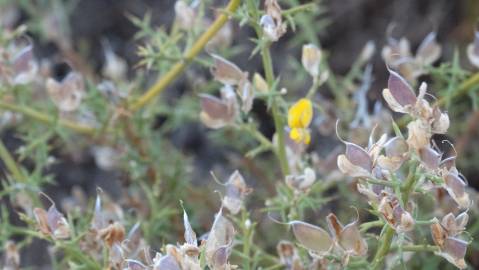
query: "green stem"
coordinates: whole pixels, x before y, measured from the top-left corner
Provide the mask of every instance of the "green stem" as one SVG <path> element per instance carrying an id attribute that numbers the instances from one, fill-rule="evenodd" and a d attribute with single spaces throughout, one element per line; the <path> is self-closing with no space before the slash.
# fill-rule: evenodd
<path id="1" fill-rule="evenodd" d="M 477 72 L 459 85 L 458 89 L 452 93 L 449 97 L 450 99 L 460 96 L 466 93 L 472 88 L 475 86 L 479 85 L 479 72 Z M 439 105 L 443 105 L 447 102 L 448 98 L 448 97 L 443 97 L 438 100 L 437 104 Z"/>
<path id="2" fill-rule="evenodd" d="M 4 102 L 0 100 L 0 109 L 2 109 L 20 113 L 41 123 L 49 125 L 53 125 L 58 124 L 61 126 L 72 130 L 85 135 L 93 135 L 96 133 L 96 129 L 92 127 L 70 121 L 61 119 L 61 120 L 56 121 L 56 119 L 44 113 L 28 108 L 17 105 Z"/>
<path id="3" fill-rule="evenodd" d="M 289 167 L 286 154 L 285 142 L 284 133 L 284 121 L 281 115 L 281 112 L 278 105 L 277 97 L 273 97 L 271 107 L 272 105 L 272 112 L 277 138 L 277 144 L 276 149 L 277 149 L 276 153 L 279 160 L 283 175 L 289 175 Z M 274 78 L 272 62 L 270 53 L 269 46 L 264 46 L 261 51 L 263 64 L 265 70 L 265 74 L 268 85 L 271 90 L 274 83 Z"/>
<path id="4" fill-rule="evenodd" d="M 372 263 L 372 269 L 377 270 L 382 269 L 383 262 L 390 249 L 393 237 L 394 237 L 395 231 L 392 227 L 385 223 L 386 229 L 384 233 L 379 240 L 380 245 L 377 250 Z M 415 166 L 411 166 L 406 180 L 401 188 L 401 195 L 404 205 L 406 205 L 409 199 L 410 194 L 414 187 L 416 181 L 415 172 L 416 168 Z"/>
<path id="5" fill-rule="evenodd" d="M 228 15 L 236 11 L 240 3 L 240 0 L 230 0 L 230 1 L 225 10 L 199 38 L 187 52 L 185 53 L 184 58 L 179 61 L 162 77 L 140 97 L 132 103 L 130 108 L 132 112 L 136 111 L 143 107 L 150 102 L 178 77 L 195 57 L 203 50 L 206 45 L 224 25 L 228 20 Z"/>
<path id="6" fill-rule="evenodd" d="M 364 223 L 360 225 L 360 231 L 363 232 L 364 232 L 370 229 L 370 228 L 379 227 L 384 225 L 384 222 L 381 220 L 376 220 L 378 221 L 373 221 Z"/>
<path id="7" fill-rule="evenodd" d="M 24 183 L 26 182 L 26 180 L 23 175 L 17 164 L 2 141 L 0 139 L 0 157 L 9 171 L 16 181 Z"/>
<path id="8" fill-rule="evenodd" d="M 284 16 L 288 16 L 293 15 L 299 12 L 308 11 L 315 11 L 315 10 L 317 7 L 317 3 L 306 3 L 308 4 L 299 5 L 282 11 L 282 15 Z"/>

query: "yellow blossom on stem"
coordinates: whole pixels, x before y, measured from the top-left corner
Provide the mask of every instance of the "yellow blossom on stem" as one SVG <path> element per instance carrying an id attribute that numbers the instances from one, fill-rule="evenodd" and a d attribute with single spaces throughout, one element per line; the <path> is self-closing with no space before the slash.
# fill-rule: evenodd
<path id="1" fill-rule="evenodd" d="M 312 102 L 308 99 L 302 98 L 290 107 L 288 111 L 288 126 L 290 127 L 290 131 L 289 135 L 291 139 L 298 143 L 309 144 L 311 139 L 310 134 L 308 128 L 312 120 L 313 115 L 313 111 Z"/>

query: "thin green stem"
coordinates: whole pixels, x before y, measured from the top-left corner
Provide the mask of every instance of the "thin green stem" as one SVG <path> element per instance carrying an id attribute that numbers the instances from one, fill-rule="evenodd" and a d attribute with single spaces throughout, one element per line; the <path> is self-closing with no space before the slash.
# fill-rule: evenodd
<path id="1" fill-rule="evenodd" d="M 96 133 L 96 129 L 92 127 L 70 121 L 62 119 L 58 120 L 58 121 L 53 117 L 41 112 L 14 104 L 7 103 L 0 100 L 0 109 L 7 110 L 15 112 L 20 113 L 25 116 L 44 124 L 51 125 L 59 124 L 61 126 L 72 130 L 85 135 L 93 135 Z"/>
<path id="2" fill-rule="evenodd" d="M 26 180 L 20 169 L 12 156 L 4 144 L 2 140 L 0 140 L 0 157 L 4 163 L 10 173 L 17 182 L 21 182 L 25 184 Z"/>
<path id="3" fill-rule="evenodd" d="M 187 52 L 185 53 L 184 58 L 179 61 L 162 77 L 141 96 L 130 105 L 130 110 L 134 112 L 145 106 L 148 103 L 152 102 L 155 97 L 159 94 L 179 76 L 184 70 L 203 49 L 206 45 L 224 25 L 229 19 L 229 14 L 235 12 L 240 3 L 240 0 L 230 0 L 230 1 L 225 10 L 199 38 Z"/>
<path id="4" fill-rule="evenodd" d="M 392 227 L 385 223 L 386 228 L 385 231 L 379 240 L 380 245 L 377 250 L 372 263 L 372 269 L 377 270 L 382 269 L 383 264 L 384 260 L 390 249 L 393 237 L 394 237 L 395 231 Z M 411 166 L 407 177 L 401 189 L 401 195 L 404 205 L 406 205 L 409 199 L 410 194 L 413 189 L 416 182 L 415 172 L 416 168 L 415 166 Z"/>
<path id="5" fill-rule="evenodd" d="M 293 15 L 300 12 L 307 11 L 315 11 L 317 8 L 317 3 L 306 3 L 308 4 L 299 5 L 282 11 L 282 15 L 284 16 L 288 16 Z"/>
<path id="6" fill-rule="evenodd" d="M 272 110 L 273 119 L 275 127 L 277 139 L 276 153 L 279 160 L 283 175 L 289 175 L 289 167 L 286 154 L 285 142 L 284 133 L 284 121 L 281 115 L 281 112 L 279 108 L 278 103 L 277 97 L 273 97 L 271 106 Z M 270 90 L 273 86 L 274 82 L 274 78 L 273 67 L 270 53 L 269 46 L 264 46 L 261 51 L 262 58 L 266 79 Z"/>
<path id="7" fill-rule="evenodd" d="M 448 98 L 452 99 L 452 98 L 456 97 L 461 96 L 466 93 L 472 88 L 479 85 L 479 72 L 473 75 L 459 85 L 458 89 L 452 93 L 449 97 L 444 97 L 440 98 L 437 103 L 439 105 L 443 105 L 447 102 Z"/>
<path id="8" fill-rule="evenodd" d="M 383 226 L 384 224 L 385 223 L 381 220 L 376 220 L 378 221 L 373 221 L 364 223 L 360 225 L 360 231 L 363 232 L 364 232 L 370 229 L 370 228 L 379 227 Z"/>
<path id="9" fill-rule="evenodd" d="M 281 116 L 281 112 L 278 103 L 278 95 L 272 95 L 271 107 L 275 129 L 277 136 L 277 144 L 274 151 L 279 161 L 280 165 L 283 175 L 289 175 L 289 167 L 286 155 L 285 141 L 284 134 L 284 121 Z M 270 47 L 271 43 L 267 43 L 262 46 L 261 51 L 262 61 L 266 79 L 270 91 L 272 90 L 274 83 L 274 74 L 271 55 L 270 52 Z M 259 16 L 260 14 L 253 0 L 247 0 L 247 6 L 248 10 L 251 17 L 251 21 L 255 22 L 259 21 Z M 259 38 L 261 38 L 263 34 L 261 29 L 258 24 L 252 24 L 251 26 L 254 28 L 256 33 Z"/>

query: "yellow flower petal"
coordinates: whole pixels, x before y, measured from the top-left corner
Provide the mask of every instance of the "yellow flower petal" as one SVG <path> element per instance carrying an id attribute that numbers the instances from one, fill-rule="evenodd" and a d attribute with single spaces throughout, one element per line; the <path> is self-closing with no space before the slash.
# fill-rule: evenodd
<path id="1" fill-rule="evenodd" d="M 298 100 L 294 105 L 289 108 L 288 113 L 288 124 L 290 128 L 306 128 L 310 125 L 313 115 L 313 111 L 312 104 L 310 100 L 305 98 L 301 98 L 303 99 Z"/>
<path id="2" fill-rule="evenodd" d="M 299 144 L 300 143 L 309 144 L 311 140 L 311 137 L 309 132 L 307 129 L 299 128 L 294 128 L 290 131 L 289 135 L 292 140 Z"/>

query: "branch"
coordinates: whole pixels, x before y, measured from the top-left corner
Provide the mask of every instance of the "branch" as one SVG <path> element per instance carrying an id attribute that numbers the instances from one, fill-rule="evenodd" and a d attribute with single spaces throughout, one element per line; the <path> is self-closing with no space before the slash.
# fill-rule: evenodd
<path id="1" fill-rule="evenodd" d="M 179 61 L 162 77 L 139 98 L 131 104 L 130 110 L 134 112 L 140 109 L 150 102 L 178 77 L 195 57 L 203 50 L 206 45 L 216 34 L 228 20 L 228 14 L 233 13 L 238 7 L 240 3 L 240 0 L 231 0 L 225 10 L 214 22 L 199 38 L 190 49 L 186 53 L 183 59 Z"/>

